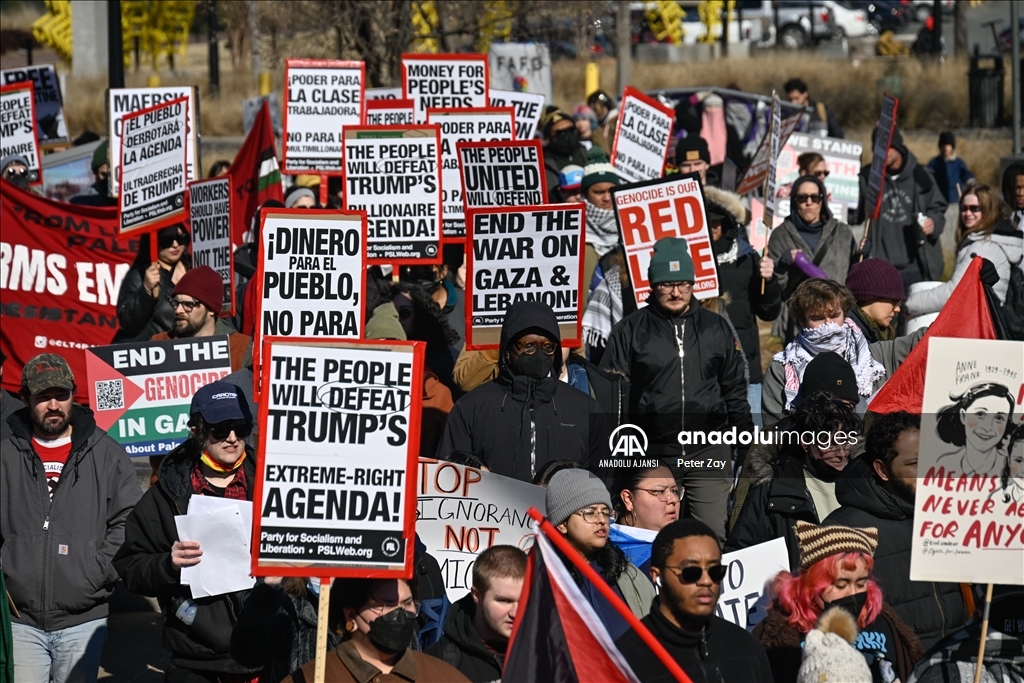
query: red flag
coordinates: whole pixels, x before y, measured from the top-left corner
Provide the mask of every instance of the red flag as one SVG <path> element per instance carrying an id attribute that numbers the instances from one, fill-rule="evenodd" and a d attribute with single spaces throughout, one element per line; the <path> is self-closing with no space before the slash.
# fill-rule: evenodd
<path id="1" fill-rule="evenodd" d="M 266 201 L 272 199 L 283 201 L 282 179 L 276 153 L 275 141 L 268 102 L 264 100 L 262 107 L 229 170 L 235 200 L 232 205 L 231 228 L 232 244 L 237 247 L 245 243 L 244 235 L 250 228 L 251 220 L 258 207 Z"/>
<path id="2" fill-rule="evenodd" d="M 974 339 L 996 339 L 997 337 L 984 287 L 980 279 L 981 258 L 974 258 L 958 284 L 925 335 L 892 376 L 883 386 L 869 404 L 869 412 L 884 414 L 900 411 L 921 414 L 928 344 L 931 337 L 946 337 Z"/>

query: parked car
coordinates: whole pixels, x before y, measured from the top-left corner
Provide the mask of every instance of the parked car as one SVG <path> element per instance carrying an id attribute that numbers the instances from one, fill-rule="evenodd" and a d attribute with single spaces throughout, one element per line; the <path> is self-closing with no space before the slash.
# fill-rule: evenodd
<path id="1" fill-rule="evenodd" d="M 934 3 L 930 0 L 914 0 L 911 2 L 914 18 L 919 22 L 924 22 L 927 17 L 931 15 Z M 942 9 L 943 13 L 953 13 L 955 6 L 955 0 L 942 0 Z"/>
<path id="2" fill-rule="evenodd" d="M 869 22 L 879 34 L 889 31 L 900 31 L 905 24 L 906 11 L 899 2 L 892 2 L 885 0 L 835 0 L 851 9 L 862 9 L 867 12 Z"/>
<path id="3" fill-rule="evenodd" d="M 834 12 L 820 0 L 809 2 L 805 0 L 785 0 L 773 2 L 766 0 L 737 0 L 736 11 L 741 12 L 744 20 L 758 18 L 774 24 L 777 44 L 787 49 L 796 49 L 814 45 L 820 42 L 831 39 L 838 33 L 835 20 Z"/>
<path id="4" fill-rule="evenodd" d="M 822 4 L 830 9 L 833 13 L 838 33 L 848 38 L 860 38 L 874 31 L 868 20 L 868 16 L 866 10 L 848 7 L 842 3 L 834 0 L 822 0 Z"/>

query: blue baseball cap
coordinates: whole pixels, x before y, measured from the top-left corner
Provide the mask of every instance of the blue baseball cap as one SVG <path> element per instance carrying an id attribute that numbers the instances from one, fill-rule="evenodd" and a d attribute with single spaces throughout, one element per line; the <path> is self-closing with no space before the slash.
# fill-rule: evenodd
<path id="1" fill-rule="evenodd" d="M 233 384 L 221 381 L 216 381 L 202 387 L 194 394 L 191 404 L 190 415 L 194 417 L 199 414 L 207 424 L 214 424 L 231 421 L 240 421 L 251 422 L 252 418 L 246 401 L 240 388 Z"/>

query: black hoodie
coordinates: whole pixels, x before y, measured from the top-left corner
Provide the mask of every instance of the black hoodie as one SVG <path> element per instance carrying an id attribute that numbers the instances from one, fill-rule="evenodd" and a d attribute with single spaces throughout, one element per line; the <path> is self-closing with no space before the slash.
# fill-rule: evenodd
<path id="1" fill-rule="evenodd" d="M 591 453 L 596 453 L 607 440 L 607 432 L 596 401 L 582 392 L 556 379 L 561 365 L 560 335 L 556 318 L 550 307 L 540 302 L 525 301 L 515 304 L 508 312 L 502 327 L 500 342 L 499 376 L 492 382 L 487 382 L 459 399 L 449 415 L 437 452 L 438 457 L 444 459 L 453 451 L 471 452 L 482 460 L 495 473 L 529 482 L 546 463 L 552 460 L 569 460 L 587 468 Z M 509 344 L 530 331 L 539 331 L 559 345 L 555 352 L 553 373 L 544 379 L 536 380 L 515 373 L 506 360 Z"/>
<path id="2" fill-rule="evenodd" d="M 466 596 L 450 606 L 444 627 L 444 634 L 440 640 L 426 649 L 425 653 L 443 660 L 456 668 L 474 683 L 485 683 L 500 680 L 504 661 L 504 653 L 498 652 L 486 645 L 473 624 L 476 608 L 476 604 L 471 594 Z"/>

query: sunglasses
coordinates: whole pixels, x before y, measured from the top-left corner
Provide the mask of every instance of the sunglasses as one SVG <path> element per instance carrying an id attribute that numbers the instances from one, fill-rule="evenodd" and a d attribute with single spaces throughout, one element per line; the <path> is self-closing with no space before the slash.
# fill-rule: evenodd
<path id="1" fill-rule="evenodd" d="M 207 434 L 216 441 L 225 441 L 233 431 L 237 439 L 244 439 L 250 436 L 252 432 L 252 427 L 251 423 L 239 421 L 230 421 L 207 425 Z"/>
<path id="2" fill-rule="evenodd" d="M 960 212 L 981 213 L 981 209 L 980 205 L 963 205 Z"/>
<path id="3" fill-rule="evenodd" d="M 180 231 L 176 233 L 168 236 L 161 235 L 158 239 L 158 244 L 161 249 L 171 248 L 176 241 L 179 246 L 188 246 L 191 240 L 190 235 L 186 232 Z"/>
<path id="4" fill-rule="evenodd" d="M 724 578 L 728 571 L 728 565 L 716 565 L 706 568 L 707 569 L 697 566 L 677 567 L 667 566 L 666 569 L 671 569 L 675 571 L 680 581 L 685 584 L 696 584 L 701 578 L 706 571 L 713 583 L 720 584 Z"/>
<path id="5" fill-rule="evenodd" d="M 820 194 L 799 194 L 792 196 L 795 203 L 799 205 L 808 202 L 815 204 L 821 204 L 824 198 L 823 195 L 819 193 Z"/>
<path id="6" fill-rule="evenodd" d="M 9 168 L 4 171 L 4 176 L 8 178 L 12 178 L 20 176 L 25 176 L 28 174 L 28 170 L 24 168 Z"/>
<path id="7" fill-rule="evenodd" d="M 820 178 L 826 178 L 830 175 L 830 171 L 826 170 L 822 171 L 818 171 L 813 174 L 815 177 Z"/>

